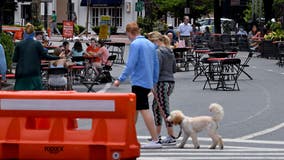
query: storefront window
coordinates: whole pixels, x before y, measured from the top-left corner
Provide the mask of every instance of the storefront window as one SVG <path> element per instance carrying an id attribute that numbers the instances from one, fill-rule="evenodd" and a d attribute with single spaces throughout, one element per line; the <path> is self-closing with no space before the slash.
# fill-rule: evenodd
<path id="1" fill-rule="evenodd" d="M 92 25 L 95 26 L 99 26 L 100 24 L 100 20 L 101 16 L 105 15 L 109 15 L 111 18 L 111 24 L 112 26 L 121 27 L 122 25 L 122 8 L 120 7 L 109 7 L 105 8 L 93 8 L 92 13 Z"/>

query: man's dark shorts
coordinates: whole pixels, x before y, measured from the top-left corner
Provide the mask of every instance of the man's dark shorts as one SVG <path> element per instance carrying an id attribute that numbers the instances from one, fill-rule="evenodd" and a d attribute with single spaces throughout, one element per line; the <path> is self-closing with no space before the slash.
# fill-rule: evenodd
<path id="1" fill-rule="evenodd" d="M 149 109 L 148 94 L 150 93 L 151 89 L 144 88 L 139 86 L 132 86 L 132 92 L 136 94 L 136 110 L 144 110 Z"/>

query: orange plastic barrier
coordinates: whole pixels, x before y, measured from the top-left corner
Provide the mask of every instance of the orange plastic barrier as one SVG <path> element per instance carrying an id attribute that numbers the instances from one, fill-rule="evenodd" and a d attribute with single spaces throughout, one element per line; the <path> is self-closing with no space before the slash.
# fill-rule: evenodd
<path id="1" fill-rule="evenodd" d="M 14 33 L 14 40 L 22 40 L 23 38 L 23 34 L 24 30 L 23 27 L 9 26 L 2 26 L 2 30 L 6 32 L 10 32 Z"/>
<path id="2" fill-rule="evenodd" d="M 0 159 L 81 159 L 103 160 L 124 159 L 135 159 L 140 156 L 140 145 L 138 142 L 135 127 L 135 95 L 131 93 L 126 93 L 122 94 L 118 93 L 81 93 L 70 91 L 1 91 L 0 96 Z M 90 129 L 70 129 L 68 122 L 70 118 L 89 118 L 93 121 Z M 33 127 L 30 120 L 38 117 L 45 117 L 50 119 L 49 127 L 45 129 Z"/>

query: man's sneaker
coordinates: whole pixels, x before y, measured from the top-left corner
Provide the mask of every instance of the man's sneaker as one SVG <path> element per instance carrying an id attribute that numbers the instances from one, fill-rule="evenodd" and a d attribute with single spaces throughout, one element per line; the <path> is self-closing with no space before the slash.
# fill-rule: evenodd
<path id="1" fill-rule="evenodd" d="M 164 145 L 175 145 L 176 144 L 176 140 L 171 136 L 167 136 L 166 138 L 161 140 L 161 143 Z"/>
<path id="2" fill-rule="evenodd" d="M 158 137 L 159 142 L 161 142 L 162 139 L 160 134 Z M 146 140 L 151 141 L 152 141 L 152 138 L 149 138 Z"/>
<path id="3" fill-rule="evenodd" d="M 149 143 L 141 145 L 141 148 L 144 149 L 157 149 L 162 148 L 161 142 L 160 144 L 159 141 L 150 141 Z"/>

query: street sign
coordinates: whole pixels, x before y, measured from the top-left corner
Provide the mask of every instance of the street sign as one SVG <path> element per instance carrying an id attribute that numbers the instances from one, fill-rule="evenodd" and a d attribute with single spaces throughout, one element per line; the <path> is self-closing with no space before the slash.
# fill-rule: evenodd
<path id="1" fill-rule="evenodd" d="M 100 29 L 99 35 L 99 39 L 107 39 L 110 34 L 110 23 L 111 17 L 109 16 L 101 16 Z"/>
<path id="2" fill-rule="evenodd" d="M 135 3 L 135 11 L 139 12 L 143 12 L 142 11 L 144 7 L 144 2 L 142 1 L 137 1 L 139 2 Z"/>
<path id="3" fill-rule="evenodd" d="M 184 8 L 184 14 L 190 14 L 190 8 Z"/>
<path id="4" fill-rule="evenodd" d="M 73 38 L 74 30 L 73 25 L 74 27 L 74 22 L 70 21 L 63 21 L 63 37 L 66 38 Z"/>

